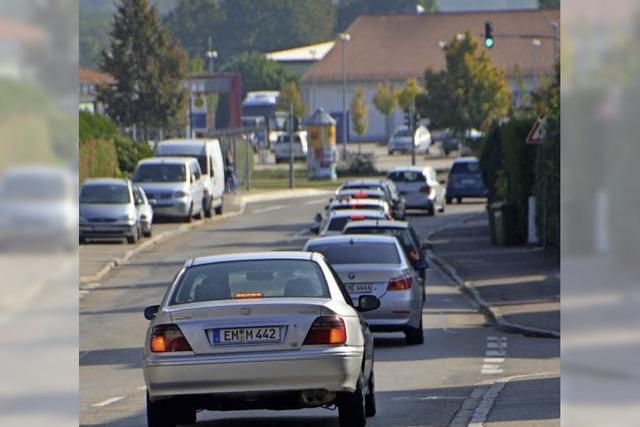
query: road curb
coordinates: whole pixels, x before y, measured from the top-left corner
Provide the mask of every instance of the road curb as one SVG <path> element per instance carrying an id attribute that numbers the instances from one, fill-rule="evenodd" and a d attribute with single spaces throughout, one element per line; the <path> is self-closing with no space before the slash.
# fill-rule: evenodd
<path id="1" fill-rule="evenodd" d="M 294 198 L 301 198 L 319 196 L 324 196 L 333 192 L 326 190 L 303 189 L 292 189 L 265 193 L 249 194 L 239 196 L 238 209 L 230 212 L 197 222 L 182 225 L 174 229 L 155 235 L 138 246 L 131 250 L 126 252 L 123 256 L 109 261 L 95 274 L 86 276 L 81 276 L 79 281 L 80 285 L 80 289 L 84 289 L 83 285 L 99 281 L 115 267 L 124 264 L 131 258 L 142 251 L 172 237 L 198 227 L 242 214 L 248 204 L 262 202 L 273 201 Z"/>
<path id="2" fill-rule="evenodd" d="M 531 337 L 561 339 L 560 333 L 555 331 L 527 326 L 514 323 L 506 319 L 497 307 L 493 307 L 485 301 L 478 290 L 473 286 L 471 281 L 465 281 L 451 264 L 439 256 L 434 253 L 432 249 L 428 249 L 428 255 L 445 273 L 458 287 L 462 292 L 472 297 L 474 301 L 478 304 L 480 310 L 487 319 L 499 330 L 506 333 L 515 334 L 520 334 Z M 448 225 L 432 231 L 426 237 L 428 242 L 435 233 L 452 226 Z M 461 222 L 465 221 L 469 217 L 462 218 Z"/>

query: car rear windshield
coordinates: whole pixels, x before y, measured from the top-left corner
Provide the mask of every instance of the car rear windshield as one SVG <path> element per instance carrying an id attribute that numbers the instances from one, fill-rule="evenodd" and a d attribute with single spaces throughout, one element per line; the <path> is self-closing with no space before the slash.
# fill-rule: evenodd
<path id="1" fill-rule="evenodd" d="M 126 185 L 114 184 L 91 184 L 89 185 L 84 185 L 81 190 L 79 199 L 80 203 L 91 204 L 125 204 L 130 202 L 128 187 Z"/>
<path id="2" fill-rule="evenodd" d="M 162 164 L 143 164 L 138 167 L 133 178 L 133 181 L 138 182 L 182 182 L 186 181 L 186 175 L 185 166 L 182 164 Z"/>
<path id="3" fill-rule="evenodd" d="M 458 163 L 454 163 L 451 169 L 450 174 L 476 174 L 480 173 L 479 165 L 478 162 L 462 162 Z"/>
<path id="4" fill-rule="evenodd" d="M 400 242 L 404 248 L 408 250 L 415 249 L 413 240 L 412 239 L 409 230 L 401 228 L 392 228 L 370 227 L 350 227 L 344 230 L 344 234 L 372 234 L 387 235 L 397 237 Z"/>
<path id="5" fill-rule="evenodd" d="M 392 243 L 347 241 L 338 243 L 319 243 L 310 245 L 307 249 L 310 252 L 318 252 L 323 254 L 331 264 L 400 264 L 400 258 L 396 246 Z"/>
<path id="6" fill-rule="evenodd" d="M 171 298 L 171 305 L 208 301 L 250 298 L 280 298 L 284 297 L 329 298 L 328 288 L 321 269 L 316 262 L 308 260 L 277 260 L 255 260 L 224 262 L 194 266 L 187 269 L 182 276 Z"/>
<path id="7" fill-rule="evenodd" d="M 290 142 L 290 138 L 287 136 L 282 136 L 278 138 L 277 142 L 280 143 L 284 143 L 284 142 L 288 143 Z M 293 138 L 294 143 L 299 143 L 301 142 L 301 138 L 298 136 L 294 136 L 294 140 Z"/>
<path id="8" fill-rule="evenodd" d="M 388 178 L 394 182 L 399 182 L 414 183 L 418 182 L 421 183 L 426 182 L 426 177 L 421 172 L 411 171 L 395 171 L 389 173 Z"/>
<path id="9" fill-rule="evenodd" d="M 349 221 L 349 217 L 335 217 L 330 220 L 329 224 L 327 229 L 330 231 L 342 231 L 344 227 L 347 223 Z"/>
<path id="10" fill-rule="evenodd" d="M 384 209 L 382 205 L 376 204 L 351 203 L 341 203 L 335 205 L 330 209 L 335 210 L 346 210 L 365 209 L 370 210 L 368 209 L 379 211 L 383 211 Z"/>
<path id="11" fill-rule="evenodd" d="M 411 136 L 411 132 L 410 131 L 405 129 L 406 130 L 399 130 L 394 133 L 394 136 L 401 137 L 409 137 Z"/>

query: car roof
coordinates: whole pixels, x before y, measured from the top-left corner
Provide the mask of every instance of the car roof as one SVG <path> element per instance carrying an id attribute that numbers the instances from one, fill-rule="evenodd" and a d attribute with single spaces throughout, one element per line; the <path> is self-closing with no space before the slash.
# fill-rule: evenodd
<path id="1" fill-rule="evenodd" d="M 158 142 L 158 146 L 163 145 L 161 146 L 184 145 L 196 146 L 200 147 L 208 143 L 219 143 L 218 139 L 191 138 L 193 139 L 171 139 L 165 140 Z"/>
<path id="2" fill-rule="evenodd" d="M 468 157 L 461 157 L 454 160 L 454 164 L 457 163 L 474 163 L 479 161 L 478 158 L 470 156 L 466 156 Z"/>
<path id="3" fill-rule="evenodd" d="M 404 221 L 386 220 L 363 220 L 359 221 L 348 222 L 345 226 L 345 230 L 347 228 L 392 228 L 405 229 L 409 228 L 409 223 Z"/>
<path id="4" fill-rule="evenodd" d="M 351 209 L 347 210 L 334 210 L 330 212 L 329 217 L 330 219 L 338 217 L 345 217 L 357 215 L 363 215 L 367 216 L 368 215 L 374 217 L 379 217 L 381 218 L 386 217 L 384 212 L 379 210 L 367 209 Z"/>
<path id="5" fill-rule="evenodd" d="M 344 188 L 345 186 L 356 185 L 382 185 L 384 182 L 384 180 L 378 179 L 367 179 L 363 180 L 357 180 L 347 181 L 342 184 L 341 188 Z"/>
<path id="6" fill-rule="evenodd" d="M 87 185 L 106 184 L 113 185 L 115 184 L 126 185 L 128 184 L 128 180 L 121 178 L 91 178 L 85 180 L 82 185 Z"/>
<path id="7" fill-rule="evenodd" d="M 398 243 L 396 236 L 382 235 L 378 235 L 366 234 L 360 235 L 354 234 L 356 235 L 338 235 L 314 238 L 309 240 L 305 245 L 305 247 L 311 244 L 326 243 L 343 243 L 352 241 L 355 242 L 386 243 Z"/>
<path id="8" fill-rule="evenodd" d="M 357 199 L 351 198 L 353 199 L 345 199 L 341 200 L 339 199 L 335 199 L 332 201 L 330 206 L 345 205 L 358 205 L 360 204 L 365 205 L 369 205 L 384 206 L 386 202 L 384 200 L 367 198 Z"/>
<path id="9" fill-rule="evenodd" d="M 183 164 L 193 162 L 197 160 L 192 157 L 150 157 L 152 158 L 147 158 L 140 161 L 139 160 L 139 164 Z"/>
<path id="10" fill-rule="evenodd" d="M 270 252 L 259 252 L 241 253 L 218 255 L 194 258 L 187 261 L 185 266 L 193 266 L 217 263 L 222 262 L 245 261 L 268 260 L 310 260 L 313 258 L 310 253 L 299 251 L 274 251 Z"/>
<path id="11" fill-rule="evenodd" d="M 379 194 L 384 195 L 384 191 L 382 189 L 378 188 L 361 189 L 355 188 L 342 188 L 338 190 L 338 195 L 345 194 L 371 193 L 375 193 Z"/>
<path id="12" fill-rule="evenodd" d="M 433 168 L 432 166 L 397 166 L 392 168 L 389 172 L 389 173 L 394 172 L 401 172 L 408 171 L 419 172 L 423 172 L 426 170 L 434 169 Z"/>

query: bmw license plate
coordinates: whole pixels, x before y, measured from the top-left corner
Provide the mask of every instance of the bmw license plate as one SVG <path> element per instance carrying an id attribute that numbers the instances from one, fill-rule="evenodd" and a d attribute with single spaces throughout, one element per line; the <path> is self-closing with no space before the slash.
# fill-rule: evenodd
<path id="1" fill-rule="evenodd" d="M 352 283 L 346 285 L 349 293 L 372 293 L 373 291 L 373 286 L 372 284 L 364 283 Z"/>
<path id="2" fill-rule="evenodd" d="M 256 344 L 281 343 L 281 327 L 251 327 L 249 328 L 235 328 L 215 329 L 209 330 L 209 337 L 212 345 L 245 344 Z"/>

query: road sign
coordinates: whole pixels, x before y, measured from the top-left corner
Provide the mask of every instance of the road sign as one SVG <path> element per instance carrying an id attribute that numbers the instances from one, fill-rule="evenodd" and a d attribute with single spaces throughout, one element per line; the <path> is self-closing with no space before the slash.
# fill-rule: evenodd
<path id="1" fill-rule="evenodd" d="M 536 120 L 533 125 L 525 141 L 526 144 L 542 144 L 544 138 L 546 121 L 546 116 L 542 113 Z"/>

